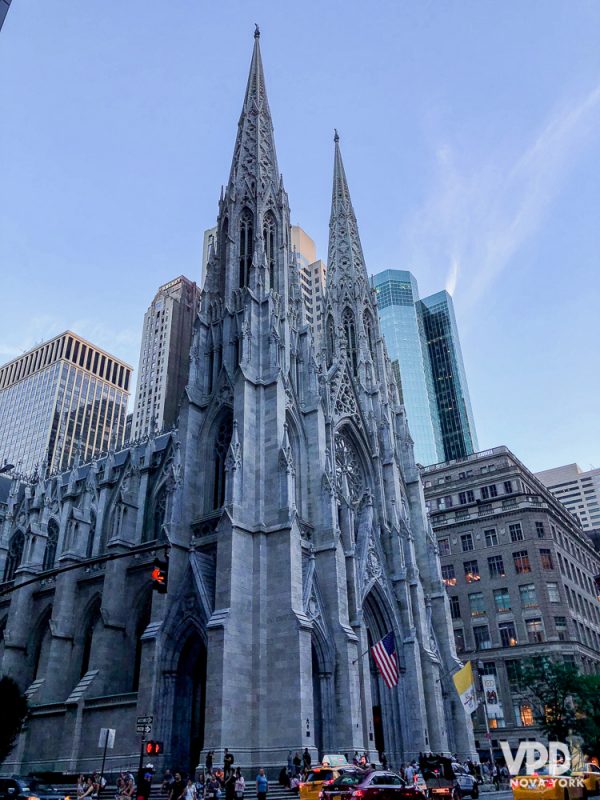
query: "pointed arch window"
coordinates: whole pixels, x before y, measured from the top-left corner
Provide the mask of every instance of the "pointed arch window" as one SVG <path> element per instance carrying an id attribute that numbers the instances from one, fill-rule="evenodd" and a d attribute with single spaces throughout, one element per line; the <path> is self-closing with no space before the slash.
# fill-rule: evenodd
<path id="1" fill-rule="evenodd" d="M 276 278 L 275 271 L 276 260 L 275 257 L 276 225 L 275 220 L 273 215 L 270 211 L 265 214 L 263 224 L 263 235 L 265 252 L 269 275 L 269 284 L 273 292 L 277 290 L 275 283 Z"/>
<path id="2" fill-rule="evenodd" d="M 90 522 L 87 541 L 86 552 L 86 557 L 89 558 L 93 557 L 94 542 L 96 530 L 96 514 L 91 510 L 90 518 Z"/>
<path id="3" fill-rule="evenodd" d="M 253 214 L 249 209 L 244 208 L 241 214 L 240 220 L 239 263 L 239 288 L 247 286 L 249 278 L 250 267 L 252 262 L 253 240 Z"/>
<path id="4" fill-rule="evenodd" d="M 342 322 L 346 341 L 346 345 L 352 368 L 353 373 L 356 374 L 357 370 L 357 354 L 356 333 L 355 320 L 354 315 L 351 309 L 347 307 L 344 310 L 342 317 Z"/>
<path id="5" fill-rule="evenodd" d="M 157 540 L 164 539 L 164 526 L 166 517 L 167 505 L 167 487 L 163 485 L 158 492 L 156 498 L 153 517 L 153 532 L 152 539 Z"/>
<path id="6" fill-rule="evenodd" d="M 335 341 L 334 324 L 332 316 L 330 314 L 327 319 L 326 328 L 326 361 L 328 369 L 331 365 L 332 367 L 335 349 Z"/>
<path id="7" fill-rule="evenodd" d="M 363 317 L 363 322 L 367 339 L 367 343 L 376 373 L 377 375 L 377 364 L 375 340 L 375 335 L 373 318 L 369 310 L 365 310 Z"/>
<path id="8" fill-rule="evenodd" d="M 54 569 L 58 544 L 59 532 L 58 526 L 55 520 L 49 520 L 46 545 L 43 562 L 43 570 Z"/>
<path id="9" fill-rule="evenodd" d="M 229 412 L 221 421 L 217 429 L 215 438 L 213 455 L 214 461 L 214 474 L 213 487 L 212 508 L 217 509 L 223 506 L 225 498 L 226 464 L 227 452 L 231 441 L 232 433 L 232 416 Z"/>
<path id="10" fill-rule="evenodd" d="M 25 537 L 23 532 L 19 530 L 15 533 L 10 541 L 5 566 L 3 582 L 12 581 L 21 562 L 23 554 L 25 542 Z"/>

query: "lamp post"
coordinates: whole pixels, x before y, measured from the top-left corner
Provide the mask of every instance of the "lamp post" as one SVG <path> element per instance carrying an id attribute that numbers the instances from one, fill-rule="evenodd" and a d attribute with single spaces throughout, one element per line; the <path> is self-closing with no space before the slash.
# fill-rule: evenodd
<path id="1" fill-rule="evenodd" d="M 492 772 L 492 781 L 493 779 L 493 773 L 495 766 L 495 762 L 492 745 L 486 701 L 482 678 L 484 667 L 483 661 L 478 659 L 477 663 L 478 683 L 478 687 L 481 692 L 481 702 L 483 705 L 484 717 L 486 732 L 486 736 L 488 743 L 490 758 L 490 764 Z"/>

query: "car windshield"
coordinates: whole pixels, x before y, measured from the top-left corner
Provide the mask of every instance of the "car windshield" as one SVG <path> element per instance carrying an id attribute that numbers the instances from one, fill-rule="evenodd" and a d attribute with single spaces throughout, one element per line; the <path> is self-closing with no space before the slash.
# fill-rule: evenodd
<path id="1" fill-rule="evenodd" d="M 333 782 L 332 786 L 352 786 L 357 784 L 361 781 L 362 777 L 361 773 L 355 772 L 357 773 L 343 773 Z"/>
<path id="2" fill-rule="evenodd" d="M 314 782 L 331 780 L 334 776 L 333 770 L 318 770 L 320 771 L 311 772 L 307 778 L 307 782 Z"/>

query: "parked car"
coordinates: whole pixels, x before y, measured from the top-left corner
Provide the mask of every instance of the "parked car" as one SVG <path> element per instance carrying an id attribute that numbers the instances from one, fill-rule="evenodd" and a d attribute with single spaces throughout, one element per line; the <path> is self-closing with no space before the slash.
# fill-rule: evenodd
<path id="1" fill-rule="evenodd" d="M 399 775 L 390 771 L 381 770 L 359 771 L 343 774 L 333 781 L 323 786 L 320 796 L 320 800 L 422 800 L 424 795 L 416 786 L 407 784 Z"/>
<path id="2" fill-rule="evenodd" d="M 65 800 L 64 794 L 56 789 L 33 779 L 18 777 L 13 777 L 9 778 L 0 778 L 0 800 Z"/>
<path id="3" fill-rule="evenodd" d="M 427 786 L 427 793 L 429 797 L 449 797 L 453 800 L 459 800 L 466 796 L 476 800 L 479 796 L 479 787 L 475 776 L 471 775 L 467 769 L 457 762 L 445 757 L 432 755 L 420 758 L 420 772 Z"/>
<path id="4" fill-rule="evenodd" d="M 316 766 L 309 773 L 306 781 L 300 783 L 299 790 L 300 800 L 317 800 L 320 796 L 321 791 L 325 784 L 331 784 L 342 775 L 358 773 L 363 774 L 363 770 L 347 763 L 343 765 L 337 766 L 330 766 L 329 763 Z"/>

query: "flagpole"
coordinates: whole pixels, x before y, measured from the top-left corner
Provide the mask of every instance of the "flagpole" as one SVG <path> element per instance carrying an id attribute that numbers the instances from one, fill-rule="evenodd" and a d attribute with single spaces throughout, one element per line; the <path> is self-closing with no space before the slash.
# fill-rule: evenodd
<path id="1" fill-rule="evenodd" d="M 370 652 L 370 648 L 367 648 L 364 652 L 351 662 L 352 664 L 353 665 L 357 663 L 358 661 Z"/>

